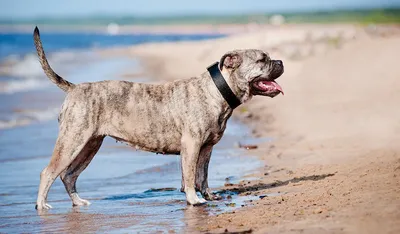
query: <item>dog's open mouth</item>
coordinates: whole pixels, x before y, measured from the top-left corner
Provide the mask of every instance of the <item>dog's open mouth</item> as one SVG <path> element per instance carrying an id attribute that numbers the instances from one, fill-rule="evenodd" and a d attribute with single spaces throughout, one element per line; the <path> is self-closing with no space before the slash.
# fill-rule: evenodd
<path id="1" fill-rule="evenodd" d="M 258 80 L 260 81 L 253 82 L 253 85 L 254 93 L 258 95 L 263 95 L 273 97 L 281 93 L 282 93 L 283 96 L 284 94 L 282 87 L 276 82 L 274 81 Z"/>
<path id="2" fill-rule="evenodd" d="M 252 80 L 251 85 L 251 90 L 254 95 L 261 95 L 265 96 L 274 97 L 281 93 L 282 93 L 283 96 L 284 94 L 282 87 L 274 80 L 278 78 L 283 74 L 284 70 L 283 64 L 281 60 L 272 60 L 273 65 L 273 69 L 271 71 L 268 75 L 269 76 L 259 76 Z"/>

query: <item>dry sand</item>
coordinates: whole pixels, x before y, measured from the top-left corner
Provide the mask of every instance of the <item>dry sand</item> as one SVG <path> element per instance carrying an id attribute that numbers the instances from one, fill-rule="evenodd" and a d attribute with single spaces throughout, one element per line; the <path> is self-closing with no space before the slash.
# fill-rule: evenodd
<path id="1" fill-rule="evenodd" d="M 273 98 L 257 97 L 235 110 L 234 115 L 252 127 L 255 135 L 274 137 L 274 142 L 264 144 L 252 152 L 267 162 L 268 166 L 253 174 L 258 180 L 225 187 L 246 194 L 264 195 L 277 193 L 278 196 L 265 197 L 231 213 L 199 219 L 190 219 L 187 224 L 190 232 L 217 232 L 251 230 L 256 233 L 400 233 L 400 66 L 399 62 L 400 36 L 380 37 L 367 35 L 363 29 L 347 25 L 333 26 L 292 26 L 273 28 L 250 34 L 234 36 L 213 41 L 154 44 L 149 44 L 122 50 L 114 49 L 114 53 L 130 53 L 141 58 L 149 75 L 163 81 L 190 77 L 205 71 L 205 67 L 217 60 L 227 51 L 242 48 L 259 48 L 268 51 L 273 58 L 282 59 L 285 65 L 285 74 L 277 80 L 284 89 L 286 95 Z"/>

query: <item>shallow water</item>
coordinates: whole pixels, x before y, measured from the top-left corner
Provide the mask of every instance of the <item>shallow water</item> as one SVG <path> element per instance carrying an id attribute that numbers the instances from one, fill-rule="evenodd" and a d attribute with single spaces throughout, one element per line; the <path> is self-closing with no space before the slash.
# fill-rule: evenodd
<path id="1" fill-rule="evenodd" d="M 187 216 L 191 217 L 196 212 L 207 212 L 211 215 L 234 208 L 224 206 L 226 202 L 235 202 L 238 206 L 241 202 L 235 197 L 230 201 L 220 201 L 212 202 L 219 207 L 195 207 L 191 209 L 187 207 L 184 194 L 179 191 L 181 181 L 180 160 L 179 156 L 160 155 L 144 152 L 136 151 L 130 148 L 120 147 L 110 138 L 106 141 L 98 154 L 91 164 L 81 175 L 77 186 L 81 196 L 92 201 L 92 206 L 71 208 L 71 203 L 60 180 L 56 180 L 49 193 L 49 202 L 54 208 L 39 216 L 34 208 L 41 169 L 48 163 L 52 144 L 57 133 L 56 122 L 19 128 L 32 137 L 21 140 L 7 143 L 15 146 L 22 142 L 30 141 L 39 151 L 29 157 L 20 157 L 3 161 L 0 165 L 0 228 L 0 232 L 9 232 L 76 231 L 83 232 L 106 231 L 128 231 L 171 230 L 179 231 L 185 228 Z M 250 156 L 239 156 L 246 154 L 244 150 L 233 148 L 233 139 L 239 140 L 245 138 L 247 134 L 226 131 L 230 140 L 222 139 L 213 153 L 210 165 L 209 179 L 210 187 L 218 187 L 223 185 L 226 177 L 237 178 L 262 165 L 257 159 Z M 6 154 L 29 154 L 29 146 L 25 144 L 20 147 L 9 148 Z M 153 191 L 154 189 L 172 188 L 168 191 Z M 229 127 L 235 124 L 238 128 L 237 123 L 231 122 Z M 2 145 L 7 142 L 1 137 Z M 1 156 L 6 152 L 2 151 Z"/>
<path id="2" fill-rule="evenodd" d="M 73 207 L 61 181 L 57 179 L 49 192 L 49 203 L 55 208 L 40 214 L 34 209 L 39 181 L 39 173 L 48 163 L 58 132 L 56 117 L 65 94 L 48 81 L 49 85 L 40 89 L 11 94 L 0 94 L 0 113 L 9 119 L 18 120 L 16 125 L 0 130 L 0 232 L 70 232 L 150 232 L 170 230 L 179 232 L 194 224 L 204 215 L 212 215 L 236 208 L 247 199 L 251 198 L 233 196 L 232 200 L 211 202 L 212 206 L 192 207 L 186 205 L 185 195 L 179 191 L 181 182 L 180 157 L 136 151 L 108 137 L 93 161 L 80 177 L 77 184 L 81 197 L 91 201 L 92 205 L 88 207 Z M 234 182 L 242 176 L 263 165 L 258 159 L 247 155 L 248 151 L 233 147 L 238 141 L 245 143 L 253 140 L 264 141 L 269 139 L 253 139 L 248 129 L 237 122 L 229 121 L 227 129 L 220 143 L 215 147 L 210 164 L 209 183 L 211 188 L 221 187 L 228 176 Z M 66 70 L 68 79 L 75 83 L 115 78 L 119 71 L 129 68 L 131 70 L 138 66 L 134 59 L 122 57 L 109 59 L 91 58 L 89 53 L 79 65 L 82 69 Z M 227 207 L 225 203 L 237 203 L 236 207 Z M 171 188 L 166 191 L 156 191 L 163 188 Z M 11 119 L 10 113 L 15 114 Z"/>

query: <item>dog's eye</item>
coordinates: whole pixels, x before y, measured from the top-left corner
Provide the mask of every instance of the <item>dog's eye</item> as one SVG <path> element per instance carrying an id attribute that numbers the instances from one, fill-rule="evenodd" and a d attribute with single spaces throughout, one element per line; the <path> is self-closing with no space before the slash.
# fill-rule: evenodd
<path id="1" fill-rule="evenodd" d="M 256 63 L 265 63 L 266 61 L 266 57 L 263 57 L 263 58 L 256 61 Z"/>
<path id="2" fill-rule="evenodd" d="M 265 63 L 267 60 L 267 56 L 264 54 L 262 58 L 256 61 L 256 63 Z"/>

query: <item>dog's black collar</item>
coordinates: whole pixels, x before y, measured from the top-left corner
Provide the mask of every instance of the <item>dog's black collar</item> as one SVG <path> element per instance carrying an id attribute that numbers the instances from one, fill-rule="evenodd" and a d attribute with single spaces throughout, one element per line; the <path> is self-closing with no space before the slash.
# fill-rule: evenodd
<path id="1" fill-rule="evenodd" d="M 207 68 L 216 86 L 221 94 L 232 109 L 234 109 L 241 104 L 240 100 L 238 99 L 229 86 L 226 82 L 219 69 L 218 61 Z"/>

